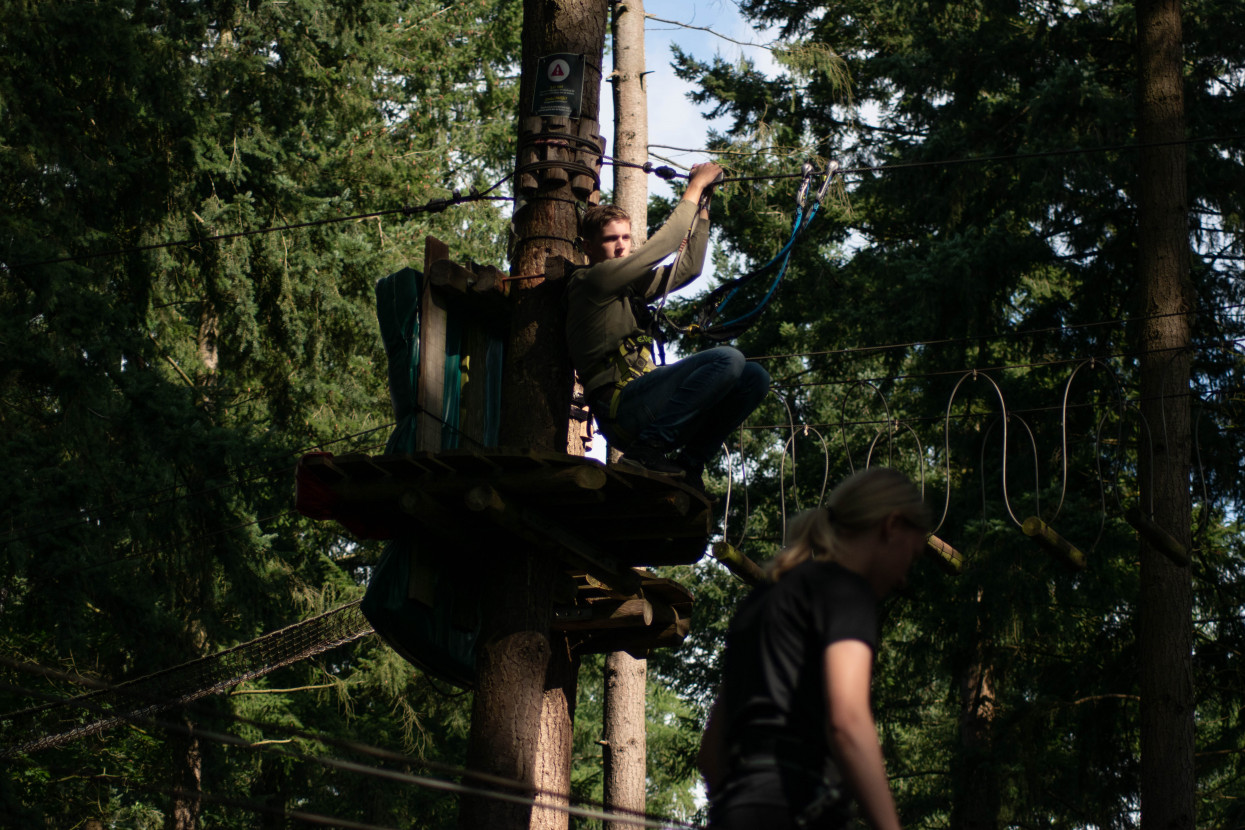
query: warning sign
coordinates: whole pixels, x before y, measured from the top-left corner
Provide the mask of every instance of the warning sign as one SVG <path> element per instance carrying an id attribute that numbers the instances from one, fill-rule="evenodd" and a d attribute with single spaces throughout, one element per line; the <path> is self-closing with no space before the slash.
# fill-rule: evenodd
<path id="1" fill-rule="evenodd" d="M 539 61 L 531 113 L 538 116 L 555 116 L 579 118 L 581 114 L 581 103 L 584 69 L 584 54 L 560 53 L 541 57 Z"/>

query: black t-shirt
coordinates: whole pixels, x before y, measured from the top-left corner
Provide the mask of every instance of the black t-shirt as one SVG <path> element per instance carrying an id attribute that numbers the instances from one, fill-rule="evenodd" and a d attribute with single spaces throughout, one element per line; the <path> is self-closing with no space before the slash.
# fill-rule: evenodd
<path id="1" fill-rule="evenodd" d="M 723 698 L 727 743 L 734 759 L 754 755 L 777 755 L 779 768 L 734 763 L 724 793 L 732 803 L 800 804 L 782 770 L 805 770 L 806 776 L 819 777 L 820 769 L 829 759 L 823 652 L 831 643 L 851 639 L 863 641 L 876 653 L 878 634 L 876 600 L 866 579 L 831 562 L 808 561 L 788 572 L 777 583 L 759 588 L 743 601 L 728 632 L 725 656 Z"/>

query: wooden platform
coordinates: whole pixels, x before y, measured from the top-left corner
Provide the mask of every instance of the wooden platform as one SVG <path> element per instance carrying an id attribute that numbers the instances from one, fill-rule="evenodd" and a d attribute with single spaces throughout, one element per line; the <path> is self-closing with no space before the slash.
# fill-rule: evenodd
<path id="1" fill-rule="evenodd" d="M 316 517 L 336 519 L 359 535 L 377 538 L 413 536 L 446 542 L 447 549 L 461 551 L 465 546 L 513 546 L 517 539 L 558 556 L 574 569 L 590 574 L 614 588 L 633 592 L 640 585 L 631 568 L 695 563 L 704 555 L 712 524 L 711 506 L 701 494 L 669 477 L 605 465 L 593 459 L 562 454 L 496 450 L 486 452 L 457 450 L 396 456 L 309 454 L 299 461 L 300 489 L 308 479 L 332 493 L 332 504 Z"/>
<path id="2" fill-rule="evenodd" d="M 644 658 L 650 649 L 679 646 L 689 632 L 693 600 L 691 592 L 678 583 L 641 570 L 637 572 L 641 582 L 639 593 L 627 596 L 621 595 L 587 575 L 575 576 L 577 591 L 574 603 L 555 605 L 551 628 L 566 635 L 577 653 L 604 653 L 614 651 L 628 651 L 638 658 Z"/>

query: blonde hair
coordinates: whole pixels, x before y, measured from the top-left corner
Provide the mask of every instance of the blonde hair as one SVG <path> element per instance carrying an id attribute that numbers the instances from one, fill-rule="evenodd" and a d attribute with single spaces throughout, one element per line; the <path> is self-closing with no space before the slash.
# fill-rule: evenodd
<path id="1" fill-rule="evenodd" d="M 927 531 L 931 525 L 931 517 L 918 489 L 906 476 L 890 468 L 876 467 L 857 472 L 840 483 L 831 493 L 824 507 L 808 510 L 795 517 L 789 525 L 785 547 L 768 565 L 770 578 L 776 580 L 806 560 L 837 561 L 841 540 L 855 536 L 876 526 L 896 512 L 914 527 Z"/>

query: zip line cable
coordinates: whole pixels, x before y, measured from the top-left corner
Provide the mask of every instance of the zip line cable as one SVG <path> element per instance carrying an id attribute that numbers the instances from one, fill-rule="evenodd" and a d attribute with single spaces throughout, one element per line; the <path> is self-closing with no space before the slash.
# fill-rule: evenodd
<path id="1" fill-rule="evenodd" d="M 797 430 L 807 427 L 823 429 L 844 426 L 856 426 L 875 427 L 889 424 L 902 425 L 940 422 L 944 420 L 944 415 L 932 416 L 911 415 L 900 418 L 865 419 L 833 422 L 801 422 L 795 425 Z M 1158 400 L 1203 399 L 1196 390 L 1183 393 L 1147 396 L 1126 399 L 1125 403 L 1131 407 L 1136 407 L 1145 402 Z M 1059 413 L 1063 411 L 1063 407 L 1054 405 L 1019 409 L 1009 409 L 1009 413 L 1020 415 L 1029 415 L 1047 413 Z M 771 431 L 788 429 L 791 425 L 783 422 L 774 424 L 746 425 L 740 428 L 752 431 Z M 990 415 L 992 417 L 998 413 L 966 413 L 954 417 L 958 420 L 967 421 Z M 1075 404 L 1068 407 L 1069 411 L 1093 408 L 1095 404 Z M 961 374 L 973 374 L 970 370 Z"/>
<path id="2" fill-rule="evenodd" d="M 932 340 L 926 340 L 871 346 L 864 346 L 806 352 L 784 353 L 756 356 L 748 359 L 755 361 L 778 359 L 859 354 L 909 348 L 951 345 L 974 345 L 980 342 L 1029 337 L 1063 331 L 1072 331 L 1097 327 L 1117 326 L 1151 320 L 1197 315 L 1213 312 L 1227 312 L 1245 309 L 1245 304 L 1228 304 L 1214 307 L 1175 312 L 1165 312 L 1090 322 L 1010 332 L 1001 332 L 974 337 L 970 336 Z"/>
<path id="3" fill-rule="evenodd" d="M 858 378 L 786 383 L 777 380 L 772 386 L 777 389 L 788 389 L 811 388 L 851 384 L 866 380 L 872 382 L 916 380 L 959 375 L 967 371 L 993 372 L 1022 369 L 1032 369 L 1075 364 L 1090 358 L 1082 356 L 1075 358 L 1064 358 L 1015 364 L 1006 364 L 982 367 L 941 370 L 921 373 L 892 375 L 863 379 Z M 1191 347 L 1181 346 L 1174 346 L 1154 349 L 1112 353 L 1090 356 L 1098 360 L 1132 358 L 1188 351 Z"/>
<path id="4" fill-rule="evenodd" d="M 68 573 L 76 574 L 147 559 L 156 554 L 193 545 L 236 531 L 293 516 L 302 516 L 292 508 L 281 512 L 261 517 L 178 540 L 160 543 L 113 559 L 85 564 L 74 563 L 66 565 L 56 573 L 27 577 L 33 586 L 57 582 Z"/>
<path id="5" fill-rule="evenodd" d="M 867 382 L 878 383 L 890 381 L 915 380 L 958 375 L 967 369 L 955 369 L 935 372 L 883 376 L 863 379 L 859 378 L 796 382 L 775 381 L 774 390 L 810 388 Z M 860 347 L 814 352 L 759 356 L 749 360 L 761 361 L 770 359 L 851 354 L 865 354 L 900 348 L 970 342 L 977 342 L 981 338 L 960 338 L 947 340 Z M 1169 347 L 1165 349 L 1115 353 L 1091 357 L 1062 358 L 1048 361 L 997 365 L 976 369 L 982 372 L 1030 369 L 1075 364 L 1090 358 L 1101 361 L 1116 358 L 1132 358 L 1176 350 L 1184 347 Z M 29 524 L 18 530 L 19 535 L 9 535 L 0 539 L 0 545 L 34 538 L 78 526 L 83 521 L 99 521 L 117 517 L 133 511 L 117 510 L 103 516 L 91 514 L 88 508 L 81 516 L 57 526 L 48 527 L 46 521 L 37 523 L 40 529 L 25 533 L 20 532 L 34 526 Z M 274 471 L 248 480 L 224 483 L 141 507 L 156 506 L 191 498 L 231 486 L 238 486 L 276 474 L 279 470 Z M 1159 314 L 1087 324 L 1079 326 L 1117 325 L 1121 323 L 1198 313 L 1198 311 Z M 394 425 L 390 423 L 317 445 L 311 449 L 321 448 L 337 442 L 359 437 Z M 1073 327 L 1056 327 L 1029 332 L 1003 333 L 995 337 L 1019 337 Z M 420 410 L 445 426 L 458 431 L 438 414 Z M 1221 306 L 1219 310 L 1233 310 L 1244 306 Z M 138 555 L 131 555 L 112 562 L 128 561 Z M 460 432 L 460 436 L 480 445 L 478 441 Z M 258 462 L 239 469 L 244 470 L 259 466 Z M 156 495 L 173 490 L 174 487 L 148 495 Z M 190 538 L 178 544 L 188 544 L 196 539 Z M 127 502 L 148 497 L 139 496 L 130 498 Z M 1233 345 L 1239 344 L 1241 340 L 1232 340 Z M 238 526 L 248 526 L 259 521 Z M 287 514 L 278 514 L 274 519 Z"/>
<path id="6" fill-rule="evenodd" d="M 880 165 L 867 165 L 841 168 L 840 175 L 868 173 L 887 173 L 903 170 L 1029 160 L 1175 146 L 1186 146 L 1199 144 L 1235 142 L 1245 140 L 1245 134 L 1231 134 L 1223 136 L 1199 137 L 1149 142 L 1138 142 L 1080 148 L 1069 148 L 1023 153 L 997 154 L 964 158 L 909 162 L 896 162 Z M 775 174 L 752 176 L 725 176 L 722 183 L 762 181 L 772 181 L 801 178 L 803 173 Z M 658 169 L 647 169 L 645 164 L 630 162 L 603 155 L 603 159 L 613 164 L 639 168 L 666 178 L 690 178 L 689 174 L 674 172 L 672 176 L 663 174 Z M 685 152 L 714 152 L 709 149 L 693 150 L 687 148 Z"/>
<path id="7" fill-rule="evenodd" d="M 256 461 L 224 472 L 222 476 L 231 480 L 150 503 L 145 500 L 176 492 L 188 485 L 176 484 L 143 494 L 128 497 L 118 502 L 66 511 L 58 516 L 47 517 L 11 531 L 0 538 L 0 546 L 75 527 L 84 522 L 98 522 L 116 518 L 139 509 L 146 509 L 201 496 L 234 486 L 240 486 L 274 476 L 283 471 L 292 472 L 294 468 L 285 460 Z M 287 454 L 298 456 L 339 443 L 356 439 L 396 425 L 391 422 L 295 451 Z M 249 478 L 239 479 L 237 475 L 272 464 L 281 464 Z M 25 533 L 33 527 L 39 527 L 34 532 Z"/>
<path id="8" fill-rule="evenodd" d="M 68 511 L 59 518 L 49 519 L 27 525 L 0 538 L 0 546 L 78 526 L 81 522 L 105 520 L 118 517 L 130 511 L 113 509 L 144 499 L 175 491 L 185 485 L 174 485 L 144 495 L 129 497 L 119 505 L 113 504 L 106 506 L 114 512 L 101 516 L 90 512 L 101 508 L 86 508 L 76 511 Z M 272 476 L 283 470 L 292 472 L 295 467 L 283 466 L 249 479 L 229 481 L 160 501 L 135 507 L 152 507 L 181 501 L 233 486 L 238 486 Z M 381 425 L 295 451 L 289 454 L 300 456 L 339 443 L 362 437 L 378 431 L 396 426 L 396 421 Z M 439 414 L 415 404 L 414 413 L 428 416 L 440 423 L 442 427 L 454 431 L 460 439 L 465 439 L 481 449 L 487 449 L 487 445 L 447 421 Z M 260 467 L 267 462 L 254 462 L 224 473 L 233 477 L 236 473 Z M 60 521 L 73 518 L 58 527 L 47 527 L 47 521 Z M 11 533 L 21 533 L 37 524 L 39 530 L 15 536 Z M 381 445 L 371 445 L 362 449 L 371 449 Z"/>
<path id="9" fill-rule="evenodd" d="M 156 699 L 132 688 L 126 696 L 135 701 L 133 711 L 115 718 L 118 722 L 147 723 L 187 736 L 195 736 L 246 749 L 258 749 L 339 769 L 440 790 L 510 802 L 542 809 L 549 809 L 591 819 L 623 821 L 645 827 L 664 828 L 672 827 L 697 828 L 695 824 L 675 819 L 616 808 L 612 811 L 588 809 L 574 804 L 607 807 L 602 803 L 565 793 L 535 788 L 524 782 L 435 761 L 415 757 L 352 740 L 310 731 L 301 727 L 256 720 L 234 713 L 205 708 L 191 700 Z M 177 708 L 211 719 L 223 719 L 266 732 L 275 732 L 383 761 L 418 767 L 444 775 L 473 780 L 497 789 L 487 789 L 355 763 L 341 759 L 304 755 L 270 743 L 260 743 L 228 734 L 155 719 L 153 713 L 170 708 Z M 100 714 L 103 707 L 93 698 L 96 694 L 119 691 L 128 684 L 117 686 L 33 663 L 25 663 L 0 655 L 0 664 L 12 669 L 53 679 L 59 679 L 94 688 L 96 692 L 67 699 L 58 699 L 37 709 L 60 705 L 70 705 Z M 0 756 L 26 754 L 58 744 L 49 744 L 30 748 L 9 746 L 0 751 Z M 13 690 L 32 696 L 53 697 L 47 693 L 9 686 Z M 342 608 L 355 608 L 356 603 Z M 513 794 L 498 790 L 514 790 Z M 555 801 L 541 801 L 542 797 Z"/>
<path id="10" fill-rule="evenodd" d="M 432 200 L 422 205 L 401 207 L 360 214 L 260 228 L 117 249 L 101 252 L 71 255 L 24 263 L 0 263 L 0 269 L 11 272 L 18 269 L 81 261 L 214 242 L 400 214 L 406 216 L 422 213 L 437 213 L 455 205 L 483 201 L 515 201 L 515 197 L 487 195 L 513 177 L 511 172 L 483 191 Z M 917 162 L 899 162 L 882 165 L 862 166 L 841 169 L 839 174 L 886 173 L 901 170 L 1046 158 L 1162 147 L 1245 140 L 1245 134 L 1232 135 L 1076 148 Z M 626 162 L 604 154 L 599 154 L 603 162 L 640 168 L 668 179 L 690 177 L 671 168 L 653 168 L 651 163 Z M 723 182 L 773 181 L 803 177 L 804 173 L 724 177 Z"/>
<path id="11" fill-rule="evenodd" d="M 148 505 L 142 505 L 128 511 L 118 510 L 106 515 L 92 515 L 85 509 L 81 516 L 58 526 L 47 527 L 39 522 L 40 529 L 7 538 L 0 538 L 0 546 L 15 542 L 36 538 L 76 527 L 87 521 L 105 521 L 131 513 L 138 509 L 180 502 L 232 486 L 237 486 L 270 477 L 284 469 L 291 473 L 297 468 L 287 466 L 244 481 L 231 481 L 198 491 L 187 493 Z M 186 545 L 232 531 L 260 524 L 296 514 L 297 510 L 291 509 L 286 511 L 177 541 L 158 545 L 145 550 L 105 562 L 74 566 L 75 572 L 108 566 L 142 558 L 166 549 L 171 545 Z M 487 449 L 485 444 L 465 433 L 439 416 L 417 405 L 414 411 L 427 415 L 482 449 Z M 346 440 L 350 440 L 395 425 L 391 423 L 293 452 L 300 455 Z M 39 577 L 37 581 L 55 580 L 62 574 L 54 574 L 44 577 Z M 172 491 L 175 487 L 155 492 L 157 495 Z M 260 462 L 239 469 L 243 470 L 258 466 Z M 32 528 L 35 524 L 27 524 L 22 531 Z M 133 501 L 146 497 L 139 496 L 126 500 Z M 382 448 L 382 444 L 363 449 Z"/>
<path id="12" fill-rule="evenodd" d="M 510 173 L 484 191 L 432 200 L 422 205 L 401 207 L 360 214 L 274 226 L 130 247 L 95 253 L 79 254 L 24 263 L 11 264 L 0 262 L 0 268 L 10 271 L 27 268 L 139 253 L 162 249 L 192 246 L 208 242 L 217 242 L 260 235 L 363 220 L 399 214 L 409 216 L 420 213 L 438 213 L 453 205 L 484 201 L 513 201 L 513 197 L 486 195 L 513 177 Z"/>
<path id="13" fill-rule="evenodd" d="M 105 520 L 123 515 L 128 504 L 176 490 L 183 485 L 174 485 L 165 489 L 127 499 L 120 503 L 107 506 L 110 513 L 101 516 L 93 512 L 101 508 L 87 508 L 76 512 L 68 522 L 69 514 L 62 514 L 61 518 L 48 518 L 12 531 L 0 539 L 0 545 L 22 541 L 77 526 L 82 522 Z M 1106 326 L 1116 326 L 1148 320 L 1245 309 L 1245 304 L 1229 304 L 1213 308 L 1153 314 L 1014 332 L 1004 332 L 985 336 L 987 340 L 1030 337 L 1039 334 Z M 963 337 L 839 349 L 766 355 L 749 358 L 754 361 L 873 353 L 906 348 L 978 343 L 982 337 Z M 231 486 L 239 486 L 275 474 L 281 470 L 272 471 L 243 481 L 227 482 L 141 507 L 152 507 L 202 495 Z M 1070 364 L 1086 358 L 1069 358 L 1049 361 L 986 367 L 979 371 L 1000 371 Z M 364 436 L 394 426 L 394 421 L 294 452 L 300 454 Z M 777 381 L 774 388 L 793 389 L 859 382 L 859 378 L 842 380 L 812 381 L 797 383 Z M 873 382 L 916 379 L 956 374 L 962 370 L 947 370 L 936 373 L 888 376 L 866 379 Z M 460 437 L 482 446 L 479 442 L 447 422 L 440 414 L 420 409 L 422 413 L 459 433 Z M 1093 359 L 1138 357 L 1155 351 L 1140 351 L 1103 355 Z M 268 462 L 255 462 L 225 474 L 232 477 L 241 471 L 255 469 Z M 1226 341 L 1234 348 L 1241 343 L 1240 339 Z M 36 524 L 40 529 L 28 533 L 24 532 Z M 48 526 L 50 522 L 64 522 L 59 525 Z"/>

